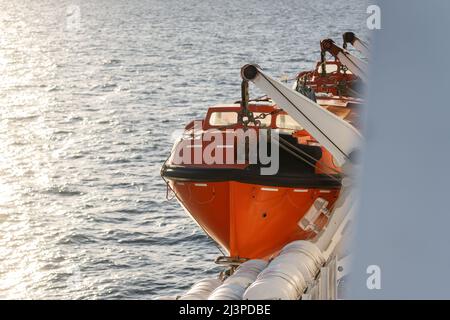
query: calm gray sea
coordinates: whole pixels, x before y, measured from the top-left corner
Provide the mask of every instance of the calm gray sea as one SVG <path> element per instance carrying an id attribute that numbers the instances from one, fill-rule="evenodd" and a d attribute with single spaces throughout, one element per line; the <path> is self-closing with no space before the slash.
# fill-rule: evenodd
<path id="1" fill-rule="evenodd" d="M 262 1 L 142 0 L 40 1 L 0 0 L 0 298 L 39 299 L 151 299 L 157 296 L 180 293 L 197 280 L 220 271 L 212 262 L 220 252 L 174 201 L 166 201 L 164 184 L 159 175 L 159 168 L 171 149 L 173 133 L 194 118 L 201 118 L 209 105 L 237 100 L 240 95 L 239 67 L 248 62 L 256 62 L 274 76 L 295 75 L 298 71 L 311 67 L 319 55 L 319 39 L 332 36 L 340 45 L 343 31 L 353 31 L 366 38 L 366 2 L 358 0 L 268 0 Z"/>

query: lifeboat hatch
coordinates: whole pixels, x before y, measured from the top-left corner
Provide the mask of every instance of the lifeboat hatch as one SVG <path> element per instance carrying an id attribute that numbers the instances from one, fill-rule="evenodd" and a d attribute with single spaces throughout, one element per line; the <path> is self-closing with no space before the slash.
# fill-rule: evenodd
<path id="1" fill-rule="evenodd" d="M 314 202 L 303 217 L 298 223 L 298 225 L 302 230 L 307 231 L 312 231 L 319 234 L 321 228 L 316 224 L 316 222 L 321 214 L 328 216 L 328 211 L 327 207 L 329 202 L 325 199 L 318 197 Z"/>

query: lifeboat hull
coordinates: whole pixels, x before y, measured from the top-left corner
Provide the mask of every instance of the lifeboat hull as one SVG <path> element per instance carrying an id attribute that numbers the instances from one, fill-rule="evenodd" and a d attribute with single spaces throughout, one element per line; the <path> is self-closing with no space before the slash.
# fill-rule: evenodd
<path id="1" fill-rule="evenodd" d="M 187 125 L 183 135 L 174 147 L 169 157 L 161 169 L 161 174 L 187 212 L 208 235 L 225 250 L 231 258 L 243 259 L 267 258 L 276 253 L 290 241 L 312 239 L 317 234 L 299 223 L 318 198 L 326 200 L 329 210 L 337 198 L 341 187 L 341 179 L 340 170 L 334 163 L 333 157 L 283 111 L 278 109 L 273 105 L 250 105 L 249 109 L 256 115 L 264 114 L 264 122 L 253 128 L 258 135 L 260 128 L 270 128 L 278 137 L 277 153 L 273 154 L 274 163 L 278 170 L 272 174 L 264 174 L 262 169 L 270 165 L 260 159 L 261 143 L 266 143 L 265 150 L 270 150 L 272 159 L 272 141 L 263 142 L 257 141 L 253 150 L 248 146 L 245 163 L 237 162 L 239 147 L 243 142 L 238 139 L 242 124 L 236 123 L 241 106 L 221 106 L 209 108 L 207 115 L 197 129 L 194 121 Z M 223 135 L 231 133 L 231 139 L 225 137 L 213 145 L 210 139 L 204 139 L 206 132 L 212 131 Z M 320 215 L 314 217 L 314 228 L 316 232 L 327 222 L 327 215 L 315 212 Z M 203 156 L 209 149 L 213 150 L 215 161 L 206 162 Z M 256 153 L 259 157 L 251 162 L 250 152 Z M 200 161 L 195 162 L 197 151 Z M 233 161 L 228 164 L 228 155 Z"/>
<path id="2" fill-rule="evenodd" d="M 306 183 L 302 181 L 295 186 L 278 186 L 273 184 L 265 185 L 236 181 L 191 181 L 184 179 L 167 179 L 169 185 L 187 212 L 209 236 L 228 252 L 231 257 L 252 259 L 259 258 L 268 258 L 290 241 L 311 238 L 316 234 L 311 231 L 304 231 L 298 224 L 318 197 L 328 201 L 330 208 L 338 197 L 340 186 L 330 181 L 317 182 L 317 176 L 314 182 Z M 322 214 L 315 223 L 320 226 L 326 223 L 327 217 Z"/>

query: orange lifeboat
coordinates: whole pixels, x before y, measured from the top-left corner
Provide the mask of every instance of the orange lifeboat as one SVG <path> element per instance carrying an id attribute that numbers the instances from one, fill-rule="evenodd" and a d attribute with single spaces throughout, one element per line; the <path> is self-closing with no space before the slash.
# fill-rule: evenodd
<path id="1" fill-rule="evenodd" d="M 250 101 L 247 105 L 239 104 L 211 107 L 203 120 L 188 124 L 182 137 L 175 145 L 170 156 L 161 168 L 161 175 L 180 203 L 201 228 L 234 259 L 268 258 L 277 252 L 287 243 L 295 240 L 312 239 L 328 221 L 327 212 L 332 208 L 339 194 L 341 185 L 340 168 L 336 166 L 330 153 L 315 140 L 285 112 L 267 99 L 263 101 Z M 339 76 L 339 62 L 330 61 L 328 70 L 334 70 L 326 80 L 318 65 L 315 71 L 300 74 L 298 82 L 303 81 L 316 90 L 318 103 L 340 117 L 353 121 L 360 102 L 358 98 L 337 95 L 339 88 L 329 92 L 322 90 L 330 83 L 346 81 L 350 83 L 352 79 L 346 71 Z M 260 153 L 261 149 L 270 150 L 271 157 L 274 146 L 278 148 L 278 170 L 272 174 L 262 174 L 264 168 L 268 169 L 269 165 Z M 240 149 L 240 134 L 250 132 L 260 135 L 263 131 L 270 136 L 265 142 L 258 140 L 254 149 L 244 140 L 245 146 Z M 309 221 L 311 212 L 316 212 L 313 221 Z M 244 150 L 244 157 L 239 155 L 239 150 Z M 330 67 L 338 64 L 336 70 Z"/>

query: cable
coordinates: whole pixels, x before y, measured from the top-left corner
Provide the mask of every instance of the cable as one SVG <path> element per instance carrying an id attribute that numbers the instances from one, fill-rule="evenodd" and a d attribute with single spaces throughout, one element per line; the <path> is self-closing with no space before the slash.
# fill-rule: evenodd
<path id="1" fill-rule="evenodd" d="M 317 162 L 321 159 L 317 159 L 310 155 L 306 152 L 300 149 L 285 139 L 281 137 L 280 138 L 284 143 L 289 145 L 292 149 L 294 149 L 298 152 L 308 157 L 312 160 L 316 162 Z M 339 171 L 325 164 L 319 164 L 317 165 L 322 166 L 322 169 L 328 169 L 335 172 L 337 174 L 342 174 Z"/>
<path id="2" fill-rule="evenodd" d="M 283 92 L 282 92 L 266 77 L 264 73 L 260 72 L 259 73 L 260 75 L 264 77 L 264 79 L 272 85 L 274 89 L 278 91 L 294 108 L 304 116 L 306 120 L 310 122 L 329 142 L 334 146 L 335 146 L 338 151 L 342 153 L 342 154 L 345 158 L 349 159 L 349 156 L 336 145 L 333 140 L 329 137 L 312 121 L 298 108 L 296 106 L 289 98 L 285 96 Z"/>
<path id="3" fill-rule="evenodd" d="M 315 164 L 309 161 L 297 153 L 296 153 L 283 144 L 279 143 L 279 146 L 285 150 L 299 159 L 303 161 L 307 164 L 314 168 L 316 167 Z M 339 183 L 341 183 L 341 180 L 330 174 L 326 173 L 324 173 L 326 176 L 335 181 Z M 280 139 L 283 140 L 283 138 Z"/>

